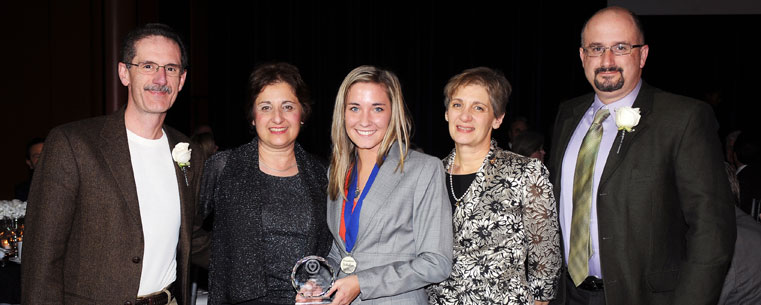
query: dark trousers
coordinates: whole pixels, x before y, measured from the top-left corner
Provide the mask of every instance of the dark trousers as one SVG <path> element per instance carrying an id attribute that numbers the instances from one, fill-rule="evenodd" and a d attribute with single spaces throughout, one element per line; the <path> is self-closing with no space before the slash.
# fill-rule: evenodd
<path id="1" fill-rule="evenodd" d="M 571 276 L 565 276 L 566 300 L 565 304 L 570 305 L 604 305 L 607 303 L 605 301 L 604 290 L 591 291 L 582 289 L 576 287 L 570 277 Z"/>

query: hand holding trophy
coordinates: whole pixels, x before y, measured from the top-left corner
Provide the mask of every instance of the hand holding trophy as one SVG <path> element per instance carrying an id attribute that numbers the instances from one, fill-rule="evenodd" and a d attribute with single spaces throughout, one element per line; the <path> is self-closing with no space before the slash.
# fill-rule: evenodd
<path id="1" fill-rule="evenodd" d="M 335 274 L 332 268 L 323 257 L 316 256 L 307 256 L 296 262 L 291 275 L 292 284 L 297 293 L 296 300 L 296 305 L 319 304 L 327 304 L 331 303 L 331 299 L 327 294 L 335 281 Z"/>

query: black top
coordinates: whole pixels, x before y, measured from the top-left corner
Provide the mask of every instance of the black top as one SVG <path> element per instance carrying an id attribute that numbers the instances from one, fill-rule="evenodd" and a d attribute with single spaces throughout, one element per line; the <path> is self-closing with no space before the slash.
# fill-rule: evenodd
<path id="1" fill-rule="evenodd" d="M 267 302 L 287 304 L 294 302 L 294 289 L 290 280 L 290 273 L 296 261 L 312 253 L 312 250 L 308 248 L 310 226 L 314 225 L 313 208 L 308 199 L 303 198 L 307 191 L 306 186 L 302 185 L 300 177 L 296 176 L 288 177 L 280 177 L 265 175 L 263 182 L 265 188 L 273 191 L 265 193 L 261 204 L 262 214 L 262 235 L 264 242 L 265 271 L 267 283 L 267 295 L 261 299 Z"/>
<path id="2" fill-rule="evenodd" d="M 461 175 L 451 175 L 452 183 L 450 186 L 449 179 L 449 173 L 447 173 L 447 186 L 446 184 L 448 194 L 452 208 L 452 213 L 454 213 L 456 208 L 456 201 L 452 194 L 452 185 L 454 188 L 454 194 L 459 198 L 463 197 L 470 186 L 476 177 L 476 173 L 467 174 Z"/>
<path id="3" fill-rule="evenodd" d="M 327 256 L 333 240 L 327 227 L 326 214 L 327 167 L 318 159 L 307 153 L 297 143 L 294 149 L 299 173 L 291 177 L 274 177 L 259 171 L 257 139 L 249 143 L 235 149 L 215 154 L 206 163 L 201 193 L 201 212 L 205 215 L 214 214 L 209 280 L 210 286 L 209 304 L 235 304 L 253 300 L 273 303 L 294 304 L 295 292 L 290 283 L 290 273 L 297 260 L 308 255 Z"/>

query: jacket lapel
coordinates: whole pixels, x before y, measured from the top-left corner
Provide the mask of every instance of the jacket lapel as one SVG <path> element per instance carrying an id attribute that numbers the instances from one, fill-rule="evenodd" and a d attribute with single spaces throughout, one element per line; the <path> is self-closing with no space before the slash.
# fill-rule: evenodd
<path id="1" fill-rule="evenodd" d="M 342 249 L 345 249 L 345 243 L 342 239 L 339 234 L 340 226 L 340 214 L 344 203 L 342 195 L 338 195 L 335 201 L 328 198 L 328 214 L 327 216 L 328 226 L 333 237 L 334 241 L 343 246 Z"/>
<path id="2" fill-rule="evenodd" d="M 472 186 L 467 188 L 466 193 L 463 194 L 459 204 L 455 203 L 455 209 L 452 215 L 460 215 L 454 219 L 456 228 L 464 222 L 469 220 L 469 216 L 472 212 L 480 203 L 480 199 L 485 197 L 482 196 L 487 190 L 482 187 L 487 179 L 495 174 L 494 171 L 499 169 L 493 166 L 497 160 L 495 155 L 497 146 L 496 141 L 492 139 L 490 145 L 489 151 L 485 157 L 481 168 L 476 173 L 474 180 L 471 184 Z M 455 148 L 447 157 L 444 165 L 447 178 L 451 179 L 451 164 L 455 155 Z M 456 232 L 456 235 L 460 232 Z"/>
<path id="3" fill-rule="evenodd" d="M 386 206 L 386 198 L 390 197 L 391 193 L 396 187 L 401 179 L 401 172 L 397 168 L 400 158 L 398 143 L 394 143 L 391 147 L 387 156 L 379 170 L 375 180 L 364 201 L 361 212 L 357 240 L 354 247 L 355 249 L 358 244 L 369 231 L 374 219 L 382 207 Z"/>
<path id="4" fill-rule="evenodd" d="M 463 200 L 463 205 L 472 204 L 471 211 L 476 209 L 479 205 L 482 198 L 486 198 L 485 193 L 489 191 L 485 186 L 487 180 L 491 180 L 495 176 L 502 174 L 497 172 L 503 169 L 493 165 L 497 162 L 496 155 L 498 145 L 496 141 L 492 139 L 490 145 L 490 149 L 484 160 L 483 168 L 476 174 L 475 181 L 475 188 L 472 190 L 468 189 L 469 194 Z"/>
<path id="5" fill-rule="evenodd" d="M 343 246 L 340 248 L 343 250 L 347 249 L 345 243 L 339 234 L 341 213 L 344 205 L 344 199 L 340 193 L 335 200 L 330 199 L 330 196 L 328 196 L 328 200 L 327 215 L 328 226 L 333 237 L 335 242 Z"/>
<path id="6" fill-rule="evenodd" d="M 181 208 L 181 232 L 185 232 L 182 229 L 191 224 L 192 217 L 192 201 L 193 195 L 191 191 L 193 183 L 193 166 L 200 166 L 199 164 L 195 164 L 193 159 L 191 156 L 190 165 L 184 173 L 177 163 L 172 160 L 174 166 L 179 193 Z M 169 145 L 168 149 L 171 151 L 178 142 L 179 135 L 175 134 L 173 130 L 169 128 L 163 128 L 164 132 L 166 132 Z M 185 179 L 187 174 L 187 184 Z"/>
<path id="7" fill-rule="evenodd" d="M 570 105 L 570 113 L 563 118 L 561 122 L 557 122 L 560 124 L 560 134 L 558 138 L 557 147 L 553 147 L 553 156 L 551 164 L 552 164 L 556 179 L 552 182 L 559 186 L 561 174 L 563 158 L 568 145 L 573 134 L 576 128 L 580 122 L 585 112 L 594 101 L 594 95 L 586 95 L 578 99 L 577 103 Z"/>
<path id="8" fill-rule="evenodd" d="M 650 114 L 652 110 L 653 98 L 654 91 L 644 81 L 639 93 L 633 104 L 632 108 L 640 108 L 640 114 L 641 116 L 639 124 L 633 128 L 632 132 L 626 132 L 624 136 L 619 130 L 610 151 L 600 180 L 599 187 L 601 189 L 614 173 L 626 155 L 630 147 L 642 132 L 648 128 Z"/>
<path id="9" fill-rule="evenodd" d="M 319 178 L 314 176 L 314 172 L 311 165 L 308 160 L 308 153 L 302 148 L 300 144 L 296 143 L 295 142 L 294 149 L 299 174 L 298 176 L 301 180 L 303 185 L 307 187 L 313 211 L 323 211 L 326 200 L 324 190 L 320 189 L 324 184 L 319 182 Z M 322 227 L 315 223 L 312 223 L 310 227 L 311 231 L 317 231 Z M 319 215 L 314 215 L 315 219 L 320 219 Z M 322 235 L 322 232 L 317 233 Z M 324 175 L 325 173 L 318 173 Z"/>
<path id="10" fill-rule="evenodd" d="M 129 212 L 134 222 L 138 224 L 142 227 L 139 205 L 133 171 L 131 164 L 131 159 L 124 120 L 124 108 L 107 117 L 106 121 L 99 135 L 104 139 L 103 144 L 100 148 L 100 152 L 117 184 Z"/>

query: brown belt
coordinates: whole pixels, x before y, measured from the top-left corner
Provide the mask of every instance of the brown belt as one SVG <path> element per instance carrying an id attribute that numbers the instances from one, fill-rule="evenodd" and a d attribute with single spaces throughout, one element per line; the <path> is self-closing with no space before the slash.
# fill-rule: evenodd
<path id="1" fill-rule="evenodd" d="M 134 304 L 137 305 L 164 305 L 169 303 L 171 296 L 171 291 L 173 291 L 173 287 L 174 283 L 172 283 L 164 289 L 158 292 L 145 296 L 137 298 Z"/>

